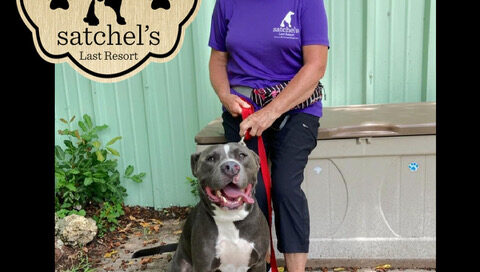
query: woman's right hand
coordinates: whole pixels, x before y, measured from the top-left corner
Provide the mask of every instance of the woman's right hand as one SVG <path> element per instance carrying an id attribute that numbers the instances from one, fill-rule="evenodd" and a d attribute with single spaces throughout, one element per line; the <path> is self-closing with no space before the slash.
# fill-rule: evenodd
<path id="1" fill-rule="evenodd" d="M 242 107 L 245 108 L 249 108 L 250 106 L 247 102 L 243 101 L 240 97 L 234 94 L 228 93 L 219 97 L 221 102 L 228 112 L 234 117 L 241 115 L 242 111 Z"/>

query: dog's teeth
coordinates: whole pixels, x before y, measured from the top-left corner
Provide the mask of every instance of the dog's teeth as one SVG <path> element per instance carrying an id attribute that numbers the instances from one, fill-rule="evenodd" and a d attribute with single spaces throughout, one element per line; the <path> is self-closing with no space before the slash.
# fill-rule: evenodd
<path id="1" fill-rule="evenodd" d="M 218 197 L 222 197 L 221 194 L 220 190 L 218 190 L 217 189 L 216 194 Z"/>
<path id="2" fill-rule="evenodd" d="M 237 201 L 240 202 L 242 198 L 241 196 L 237 198 Z"/>
<path id="3" fill-rule="evenodd" d="M 225 202 L 226 204 L 227 201 L 225 197 L 221 196 L 221 197 L 224 203 Z"/>

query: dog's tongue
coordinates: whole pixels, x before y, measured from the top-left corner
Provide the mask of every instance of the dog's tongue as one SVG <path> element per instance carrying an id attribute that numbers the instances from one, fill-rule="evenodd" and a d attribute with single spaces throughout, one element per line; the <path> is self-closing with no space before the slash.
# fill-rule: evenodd
<path id="1" fill-rule="evenodd" d="M 236 185 L 232 184 L 228 184 L 223 190 L 224 194 L 228 196 L 230 198 L 235 198 L 242 197 L 243 201 L 248 203 L 250 204 L 254 203 L 254 199 L 248 194 L 252 191 L 251 190 L 252 185 L 249 183 L 245 191 L 244 190 L 239 188 Z"/>

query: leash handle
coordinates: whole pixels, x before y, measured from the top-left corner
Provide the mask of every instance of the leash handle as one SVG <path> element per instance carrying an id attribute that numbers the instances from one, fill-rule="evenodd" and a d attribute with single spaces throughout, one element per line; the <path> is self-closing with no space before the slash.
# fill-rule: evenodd
<path id="1" fill-rule="evenodd" d="M 257 137 L 258 141 L 258 151 L 260 159 L 260 167 L 265 187 L 267 199 L 268 213 L 268 218 L 270 237 L 270 245 L 271 249 L 270 264 L 272 272 L 278 272 L 278 270 L 273 242 L 272 235 L 272 228 L 271 230 L 272 222 L 272 214 L 271 191 L 271 183 L 270 174 L 268 166 L 268 161 L 264 144 L 262 136 Z M 241 97 L 241 99 L 248 103 L 250 106 L 250 108 L 242 108 L 242 119 L 245 119 L 254 112 L 254 107 L 250 102 L 245 99 Z M 247 130 L 244 136 L 246 141 L 252 138 L 249 132 L 249 130 Z"/>
<path id="2" fill-rule="evenodd" d="M 249 108 L 243 108 L 242 106 L 242 120 L 245 120 L 249 115 L 253 114 L 254 110 L 254 108 L 252 104 L 247 101 L 247 100 L 242 97 L 240 97 L 243 101 L 247 102 L 250 106 Z M 249 132 L 250 130 L 251 129 L 247 130 L 244 136 L 244 140 L 250 140 L 252 137 Z"/>

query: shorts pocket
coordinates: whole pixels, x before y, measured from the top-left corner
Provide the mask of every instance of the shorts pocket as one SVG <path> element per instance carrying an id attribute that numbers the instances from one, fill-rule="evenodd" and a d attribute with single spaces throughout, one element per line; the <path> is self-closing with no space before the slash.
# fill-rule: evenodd
<path id="1" fill-rule="evenodd" d="M 318 132 L 318 129 L 320 125 L 319 121 L 319 117 L 310 114 L 302 113 L 298 113 L 298 118 L 299 118 L 298 122 L 301 127 L 302 125 L 302 129 L 306 129 L 309 133 L 315 142 L 315 146 L 316 144 Z"/>

